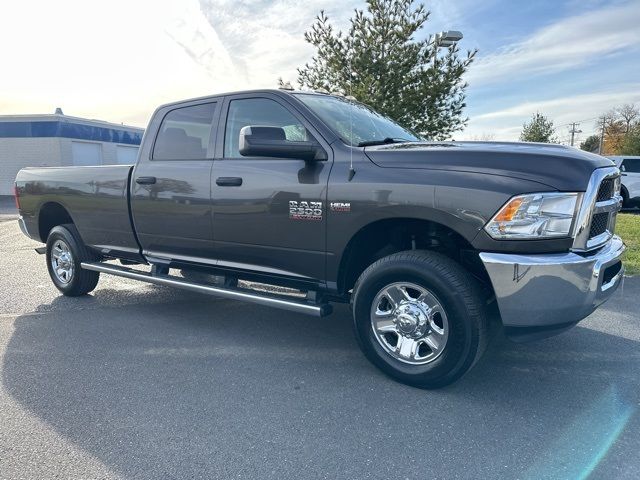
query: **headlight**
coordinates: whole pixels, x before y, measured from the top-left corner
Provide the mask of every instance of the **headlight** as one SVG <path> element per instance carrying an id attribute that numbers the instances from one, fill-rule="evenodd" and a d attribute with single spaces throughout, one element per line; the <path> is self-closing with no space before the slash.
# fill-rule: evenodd
<path id="1" fill-rule="evenodd" d="M 578 198 L 578 193 L 538 193 L 515 196 L 508 201 L 485 227 L 486 232 L 495 239 L 531 239 L 570 236 Z"/>

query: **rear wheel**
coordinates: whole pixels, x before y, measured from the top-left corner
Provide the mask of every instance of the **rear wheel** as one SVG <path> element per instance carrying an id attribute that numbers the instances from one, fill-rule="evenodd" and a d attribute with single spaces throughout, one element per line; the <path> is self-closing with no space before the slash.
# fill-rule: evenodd
<path id="1" fill-rule="evenodd" d="M 362 274 L 355 285 L 352 298 L 356 336 L 363 352 L 370 361 L 388 375 L 404 383 L 421 388 L 437 388 L 454 382 L 470 369 L 482 355 L 487 342 L 487 318 L 479 286 L 474 278 L 456 262 L 438 253 L 425 251 L 411 251 L 394 254 L 377 261 Z"/>
<path id="2" fill-rule="evenodd" d="M 73 224 L 65 224 L 53 228 L 49 234 L 46 246 L 46 257 L 49 274 L 55 286 L 66 296 L 77 296 L 86 294 L 95 289 L 99 279 L 99 272 L 81 269 L 81 262 L 93 262 L 99 258 L 85 246 L 77 230 Z"/>

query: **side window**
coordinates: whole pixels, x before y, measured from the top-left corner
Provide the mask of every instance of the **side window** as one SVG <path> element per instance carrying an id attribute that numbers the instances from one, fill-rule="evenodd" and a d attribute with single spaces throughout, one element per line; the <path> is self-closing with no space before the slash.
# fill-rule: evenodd
<path id="1" fill-rule="evenodd" d="M 636 159 L 632 158 L 628 158 L 623 160 L 624 171 L 628 173 L 640 173 L 640 158 Z"/>
<path id="2" fill-rule="evenodd" d="M 152 156 L 152 160 L 198 160 L 205 159 L 210 136 L 216 103 L 208 103 L 193 106 L 178 108 L 167 113 L 162 122 L 156 140 Z"/>
<path id="3" fill-rule="evenodd" d="M 242 158 L 239 152 L 239 134 L 241 129 L 246 126 L 269 126 L 282 128 L 285 132 L 286 139 L 290 141 L 305 141 L 313 139 L 301 122 L 285 108 L 274 100 L 262 98 L 232 100 L 230 103 L 226 122 L 224 148 L 224 158 Z"/>

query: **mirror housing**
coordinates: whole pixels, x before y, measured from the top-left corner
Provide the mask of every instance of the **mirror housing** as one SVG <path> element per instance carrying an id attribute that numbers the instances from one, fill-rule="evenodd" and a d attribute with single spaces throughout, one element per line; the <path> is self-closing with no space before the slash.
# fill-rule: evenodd
<path id="1" fill-rule="evenodd" d="M 287 158 L 308 161 L 315 161 L 326 160 L 327 156 L 325 152 L 318 143 L 308 142 L 287 141 L 284 128 L 267 126 L 245 126 L 240 130 L 239 139 L 239 153 L 243 156 Z"/>

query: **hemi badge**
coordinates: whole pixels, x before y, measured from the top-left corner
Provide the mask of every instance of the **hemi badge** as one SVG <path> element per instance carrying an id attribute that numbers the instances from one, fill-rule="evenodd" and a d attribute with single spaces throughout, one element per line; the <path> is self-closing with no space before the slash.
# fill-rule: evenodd
<path id="1" fill-rule="evenodd" d="M 336 212 L 350 212 L 351 210 L 351 205 L 350 203 L 340 202 L 331 202 L 330 205 L 330 210 Z"/>

